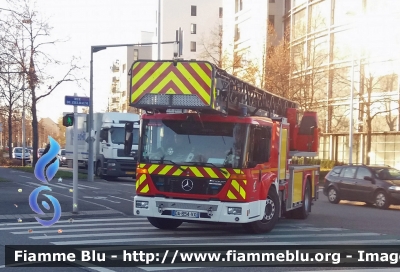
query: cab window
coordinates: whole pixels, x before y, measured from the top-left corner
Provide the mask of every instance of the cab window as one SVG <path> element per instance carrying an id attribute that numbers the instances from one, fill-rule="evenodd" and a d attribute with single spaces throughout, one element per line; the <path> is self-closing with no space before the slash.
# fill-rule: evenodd
<path id="1" fill-rule="evenodd" d="M 270 157 L 271 143 L 271 127 L 261 127 L 251 126 L 249 148 L 249 157 L 248 161 L 253 165 L 262 163 L 269 162 Z"/>

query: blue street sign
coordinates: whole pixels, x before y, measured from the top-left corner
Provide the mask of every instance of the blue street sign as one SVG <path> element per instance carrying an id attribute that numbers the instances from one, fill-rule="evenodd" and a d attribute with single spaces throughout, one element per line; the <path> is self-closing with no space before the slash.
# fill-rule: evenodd
<path id="1" fill-rule="evenodd" d="M 69 96 L 65 96 L 65 105 L 82 106 L 89 106 L 89 104 L 90 98 L 88 97 Z"/>

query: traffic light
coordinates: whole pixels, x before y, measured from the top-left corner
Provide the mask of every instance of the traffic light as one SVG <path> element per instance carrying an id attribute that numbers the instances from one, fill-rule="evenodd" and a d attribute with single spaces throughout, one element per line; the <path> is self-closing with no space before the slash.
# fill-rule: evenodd
<path id="1" fill-rule="evenodd" d="M 70 114 L 66 114 L 63 118 L 63 126 L 70 127 L 68 126 L 73 126 L 74 122 L 74 114 L 72 113 Z"/>

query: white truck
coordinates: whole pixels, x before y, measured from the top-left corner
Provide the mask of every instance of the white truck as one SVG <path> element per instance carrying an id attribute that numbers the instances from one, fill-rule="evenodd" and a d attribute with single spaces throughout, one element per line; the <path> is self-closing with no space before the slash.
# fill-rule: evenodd
<path id="1" fill-rule="evenodd" d="M 139 134 L 139 127 L 140 115 L 129 113 L 107 112 L 105 113 L 93 113 L 93 119 L 94 139 L 93 146 L 93 157 L 95 174 L 100 177 L 106 179 L 118 177 L 130 177 L 135 178 L 136 172 L 138 141 L 138 136 L 133 140 L 132 149 L 129 155 L 125 155 L 124 151 L 125 131 L 125 125 L 128 121 L 134 123 L 134 130 Z M 89 145 L 86 141 L 89 135 L 87 124 L 88 114 L 78 114 L 78 117 L 74 119 L 78 126 L 78 163 L 79 167 L 87 168 L 88 164 L 88 154 Z M 67 127 L 66 134 L 66 155 L 68 167 L 72 167 L 73 152 L 73 127 Z"/>

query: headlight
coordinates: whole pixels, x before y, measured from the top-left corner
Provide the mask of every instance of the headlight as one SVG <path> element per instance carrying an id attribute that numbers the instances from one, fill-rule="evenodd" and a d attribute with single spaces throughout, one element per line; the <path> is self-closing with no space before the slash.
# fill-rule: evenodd
<path id="1" fill-rule="evenodd" d="M 400 186 L 391 186 L 390 185 L 389 190 L 400 191 Z"/>
<path id="2" fill-rule="evenodd" d="M 228 209 L 228 214 L 237 215 L 241 215 L 242 213 L 242 208 L 238 207 L 230 207 L 226 208 Z"/>
<path id="3" fill-rule="evenodd" d="M 136 208 L 139 208 L 148 209 L 148 201 L 136 201 Z"/>
<path id="4" fill-rule="evenodd" d="M 62 157 L 63 160 L 66 160 L 66 157 Z"/>

